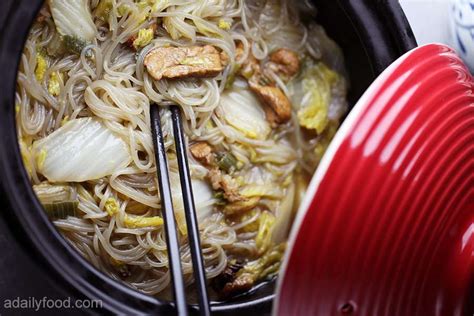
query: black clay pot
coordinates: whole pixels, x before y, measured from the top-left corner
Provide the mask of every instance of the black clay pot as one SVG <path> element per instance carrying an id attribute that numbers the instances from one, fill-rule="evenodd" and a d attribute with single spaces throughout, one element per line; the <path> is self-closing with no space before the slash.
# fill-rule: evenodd
<path id="1" fill-rule="evenodd" d="M 141 294 L 109 278 L 95 269 L 70 247 L 46 216 L 34 194 L 23 167 L 17 142 L 14 114 L 14 97 L 17 69 L 23 46 L 31 24 L 43 0 L 2 0 L 0 4 L 0 67 L 2 75 L 2 85 L 0 93 L 0 150 L 1 226 L 8 226 L 8 231 L 2 231 L 0 234 L 8 234 L 8 238 L 21 245 L 21 251 L 29 254 L 29 265 L 40 271 L 42 279 L 21 280 L 18 282 L 37 283 L 46 279 L 61 291 L 63 295 L 78 298 L 85 297 L 102 300 L 104 308 L 100 310 L 90 310 L 91 313 L 100 312 L 127 314 L 173 314 L 174 310 L 172 304 Z M 397 1 L 385 0 L 315 0 L 318 10 L 317 21 L 323 25 L 327 32 L 343 49 L 351 84 L 349 99 L 353 105 L 379 73 L 398 57 L 416 45 L 412 32 Z M 212 305 L 212 309 L 216 314 L 239 315 L 260 315 L 270 313 L 274 293 L 274 282 L 262 285 L 250 293 L 225 303 Z M 2 268 L 2 273 L 8 273 Z"/>

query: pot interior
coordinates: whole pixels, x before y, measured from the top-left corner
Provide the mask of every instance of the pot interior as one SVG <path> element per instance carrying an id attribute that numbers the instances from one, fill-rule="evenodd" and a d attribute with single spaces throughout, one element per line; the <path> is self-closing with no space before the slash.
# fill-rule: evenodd
<path id="1" fill-rule="evenodd" d="M 9 207 L 6 213 L 12 225 L 21 225 L 27 237 L 18 237 L 25 246 L 37 252 L 47 273 L 59 274 L 51 264 L 68 266 L 67 270 L 61 272 L 63 278 L 54 277 L 67 294 L 71 286 L 75 288 L 72 292 L 78 295 L 77 290 L 86 295 L 101 298 L 110 310 L 123 312 L 124 305 L 132 312 L 165 312 L 170 310 L 169 304 L 131 290 L 124 285 L 110 280 L 91 266 L 68 245 L 43 213 L 42 208 L 34 197 L 29 181 L 24 171 L 16 140 L 16 133 L 14 119 L 14 95 L 17 66 L 24 42 L 29 30 L 27 21 L 32 21 L 42 2 L 38 0 L 12 1 L 2 3 L 8 15 L 1 15 L 0 24 L 4 29 L 0 47 L 1 65 L 5 71 L 8 83 L 5 87 L 9 91 L 2 105 L 7 115 L 0 116 L 0 123 L 3 135 L 2 140 L 4 148 L 16 148 L 16 150 L 2 151 L 0 159 L 10 163 L 1 165 L 5 175 L 3 181 L 5 197 L 13 207 Z M 316 21 L 323 26 L 328 34 L 343 50 L 350 83 L 349 101 L 352 106 L 381 71 L 400 55 L 415 45 L 413 37 L 406 34 L 408 27 L 399 6 L 384 4 L 367 6 L 361 1 L 353 3 L 337 0 L 335 1 L 315 1 L 318 11 Z M 270 311 L 275 289 L 275 280 L 257 286 L 250 292 L 223 303 L 213 304 L 213 311 L 220 314 L 266 313 Z M 387 23 L 392 25 L 389 30 Z M 45 258 L 46 254 L 50 259 Z"/>

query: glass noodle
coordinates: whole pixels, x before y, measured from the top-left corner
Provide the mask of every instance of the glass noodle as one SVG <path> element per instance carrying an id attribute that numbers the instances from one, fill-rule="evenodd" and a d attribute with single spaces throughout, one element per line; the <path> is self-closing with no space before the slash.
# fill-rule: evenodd
<path id="1" fill-rule="evenodd" d="M 126 143 L 131 157 L 130 163 L 109 175 L 88 181 L 67 183 L 78 196 L 78 215 L 55 220 L 55 224 L 75 249 L 100 270 L 144 293 L 155 295 L 168 287 L 170 281 L 163 226 L 132 227 L 126 226 L 126 216 L 133 215 L 148 217 L 161 215 L 149 115 L 150 104 L 178 104 L 183 112 L 185 132 L 190 144 L 205 142 L 215 148 L 230 153 L 239 161 L 240 169 L 231 175 L 242 189 L 252 195 L 258 195 L 259 204 L 245 214 L 231 216 L 223 210 L 222 199 L 215 191 L 209 194 L 203 186 L 209 186 L 208 168 L 191 156 L 189 162 L 196 191 L 203 190 L 196 200 L 207 276 L 211 280 L 220 275 L 234 258 L 252 263 L 285 242 L 290 224 L 306 186 L 320 159 L 316 149 L 329 141 L 334 133 L 312 133 L 299 125 L 297 111 L 301 108 L 294 101 L 292 121 L 268 129 L 267 137 L 257 137 L 235 127 L 239 120 L 225 117 L 234 111 L 243 111 L 259 102 L 248 90 L 247 82 L 234 73 L 251 54 L 259 61 L 266 61 L 272 52 L 280 48 L 288 48 L 314 63 L 321 61 L 338 74 L 344 74 L 342 55 L 337 47 L 316 23 L 303 24 L 301 14 L 287 0 L 205 0 L 187 1 L 183 0 L 149 1 L 113 0 L 106 15 L 99 15 L 100 0 L 86 1 L 97 30 L 95 37 L 79 54 L 51 54 L 51 47 L 60 45 L 61 37 L 57 30 L 48 5 L 43 8 L 32 28 L 21 59 L 16 96 L 18 133 L 23 158 L 33 185 L 38 185 L 46 180 L 38 168 L 38 158 L 33 149 L 35 143 L 59 129 L 66 123 L 79 118 L 93 117 Z M 180 47 L 210 44 L 229 56 L 229 63 L 218 76 L 210 78 L 175 80 L 154 80 L 144 67 L 144 57 L 155 47 Z M 177 168 L 169 112 L 162 109 L 162 123 L 166 146 L 170 159 L 170 170 L 183 245 L 181 254 L 186 282 L 192 284 L 192 272 L 189 248 L 185 243 Z M 328 130 L 336 128 L 346 109 L 346 85 L 343 76 L 329 91 L 332 96 L 328 112 Z M 158 26 L 153 39 L 147 46 L 136 51 L 125 44 L 128 39 L 157 22 Z M 275 223 L 269 239 L 259 245 L 259 227 L 263 213 L 270 213 Z M 292 100 L 301 87 L 291 82 L 285 82 L 274 72 L 271 79 Z M 38 81 L 38 55 L 45 56 L 48 66 Z M 105 205 L 112 198 L 118 203 L 118 210 L 112 217 Z M 56 74 L 59 91 L 56 95 L 51 94 L 49 83 Z M 240 41 L 244 54 L 237 56 L 236 47 Z M 85 162 L 76 169 L 89 168 Z M 227 23 L 230 28 L 218 26 L 222 22 Z M 91 161 L 102 158 L 91 155 Z M 300 99 L 312 97 L 304 94 Z"/>

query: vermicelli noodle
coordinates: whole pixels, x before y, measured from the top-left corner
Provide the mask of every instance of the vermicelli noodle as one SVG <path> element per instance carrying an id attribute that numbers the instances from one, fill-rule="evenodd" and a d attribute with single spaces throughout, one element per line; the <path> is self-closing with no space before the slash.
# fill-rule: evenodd
<path id="1" fill-rule="evenodd" d="M 46 210 L 75 205 L 74 213 L 52 217 L 56 226 L 75 249 L 101 271 L 139 291 L 152 295 L 164 292 L 170 282 L 164 230 L 162 223 L 149 111 L 152 103 L 161 105 L 162 126 L 169 163 L 174 202 L 181 241 L 181 257 L 186 284 L 193 282 L 190 252 L 186 240 L 186 233 L 170 114 L 166 107 L 175 103 L 182 109 L 184 129 L 190 148 L 189 158 L 207 276 L 221 299 L 240 292 L 277 273 L 290 225 L 308 181 L 336 130 L 346 110 L 346 85 L 342 55 L 337 47 L 317 24 L 303 24 L 300 11 L 285 0 L 140 0 L 74 0 L 78 4 L 67 21 L 61 21 L 61 0 L 50 0 L 41 10 L 31 30 L 21 60 L 16 97 L 18 135 L 23 159 L 32 183 Z M 198 50 L 209 46 L 219 54 L 223 68 L 218 74 L 192 75 L 158 80 L 147 63 L 147 57 L 161 50 L 194 48 Z M 278 108 L 271 109 L 258 89 L 270 88 L 291 104 L 291 119 L 281 117 Z M 275 55 L 278 51 L 298 58 L 299 70 L 290 76 L 282 75 L 289 64 L 278 64 Z M 64 200 L 43 200 L 41 188 L 48 194 L 54 190 L 68 197 Z M 235 269 L 234 279 L 228 279 L 224 287 L 217 285 L 228 267 Z M 68 34 L 77 27 L 65 23 L 77 23 L 86 33 L 93 30 L 91 38 L 82 37 L 82 33 Z M 249 284 L 239 290 L 233 282 L 244 275 Z M 210 151 L 205 158 L 195 153 L 197 146 Z M 263 74 L 258 83 L 252 81 L 260 70 Z M 247 65 L 254 67 L 251 73 L 245 73 Z M 183 60 L 180 69 L 189 70 Z M 305 9 L 314 15 L 314 7 Z"/>

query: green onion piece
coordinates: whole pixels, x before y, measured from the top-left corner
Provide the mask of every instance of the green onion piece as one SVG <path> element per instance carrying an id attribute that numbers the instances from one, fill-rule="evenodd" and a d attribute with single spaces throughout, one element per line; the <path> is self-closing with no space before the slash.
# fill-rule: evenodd
<path id="1" fill-rule="evenodd" d="M 65 219 L 69 216 L 78 217 L 77 211 L 78 209 L 79 202 L 77 201 L 65 201 L 63 202 L 51 203 L 43 204 L 43 207 L 47 214 L 50 219 L 55 220 L 61 219 Z"/>
<path id="2" fill-rule="evenodd" d="M 228 152 L 226 153 L 218 153 L 217 156 L 217 164 L 220 169 L 228 173 L 233 171 L 237 168 L 237 164 L 238 162 L 236 158 L 232 153 Z"/>
<path id="3" fill-rule="evenodd" d="M 214 204 L 218 206 L 223 206 L 227 205 L 226 198 L 225 200 L 224 192 L 221 190 L 217 191 L 216 190 L 213 196 L 218 201 Z"/>
<path id="4" fill-rule="evenodd" d="M 82 51 L 87 45 L 88 43 L 82 39 L 75 36 L 66 35 L 62 37 L 62 39 L 63 45 L 67 52 L 80 55 Z"/>

